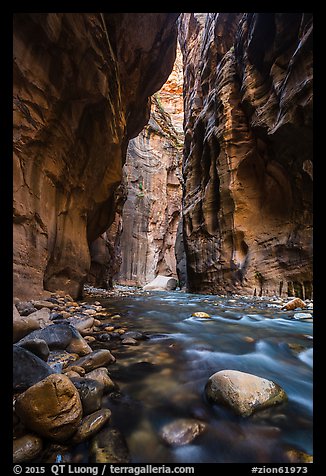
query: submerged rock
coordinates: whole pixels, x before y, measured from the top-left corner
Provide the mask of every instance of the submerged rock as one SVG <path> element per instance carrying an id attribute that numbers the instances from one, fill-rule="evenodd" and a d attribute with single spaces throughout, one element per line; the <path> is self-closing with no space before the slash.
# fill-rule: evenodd
<path id="1" fill-rule="evenodd" d="M 77 353 L 80 355 L 87 355 L 93 351 L 75 327 L 69 324 L 55 324 L 51 323 L 52 325 L 42 329 L 34 331 L 24 338 L 19 341 L 19 345 L 21 345 L 32 338 L 36 338 L 44 340 L 47 344 L 50 350 L 67 350 L 68 352 Z"/>
<path id="2" fill-rule="evenodd" d="M 64 441 L 70 437 L 77 429 L 82 417 L 82 404 L 77 390 L 69 378 L 64 375 L 55 374 L 49 376 L 31 387 L 17 398 L 15 408 L 17 414 L 25 426 L 40 435 L 55 441 Z"/>
<path id="3" fill-rule="evenodd" d="M 178 282 L 175 278 L 159 275 L 154 279 L 154 280 L 144 286 L 143 285 L 143 290 L 154 290 L 152 291 L 159 290 L 170 291 L 176 289 Z"/>
<path id="4" fill-rule="evenodd" d="M 294 449 L 290 449 L 286 451 L 286 455 L 290 463 L 313 463 L 313 456 L 306 453 L 305 452 Z"/>
<path id="5" fill-rule="evenodd" d="M 131 337 L 126 337 L 128 338 L 123 338 L 121 342 L 124 345 L 136 345 L 138 344 L 137 340 Z"/>
<path id="6" fill-rule="evenodd" d="M 88 439 L 97 433 L 104 425 L 109 419 L 111 415 L 111 411 L 108 409 L 103 409 L 95 412 L 85 417 L 81 422 L 78 428 L 71 441 L 72 444 L 77 444 L 84 440 Z"/>
<path id="7" fill-rule="evenodd" d="M 120 431 L 114 428 L 106 428 L 103 429 L 93 437 L 90 448 L 90 462 L 95 463 L 129 463 L 130 461 L 129 451 L 125 440 Z"/>
<path id="8" fill-rule="evenodd" d="M 181 419 L 164 425 L 160 432 L 160 436 L 168 445 L 175 446 L 180 446 L 188 444 L 192 441 L 205 430 L 206 426 L 203 422 L 200 422 L 193 419 Z"/>
<path id="9" fill-rule="evenodd" d="M 295 313 L 293 317 L 294 317 L 294 319 L 302 320 L 311 319 L 313 318 L 312 314 L 308 313 Z"/>
<path id="10" fill-rule="evenodd" d="M 238 414 L 244 417 L 249 416 L 254 412 L 264 408 L 272 406 L 281 402 L 287 399 L 285 391 L 277 384 L 269 380 L 250 374 L 233 370 L 222 370 L 212 375 L 209 379 L 206 385 L 205 390 L 208 399 L 220 404 L 226 405 Z"/>
<path id="11" fill-rule="evenodd" d="M 20 463 L 31 460 L 38 456 L 41 452 L 43 447 L 43 443 L 41 438 L 35 435 L 31 434 L 27 434 L 19 438 L 13 440 L 13 463 L 15 464 Z"/>
<path id="12" fill-rule="evenodd" d="M 18 345 L 13 345 L 13 390 L 25 390 L 52 374 L 54 373 L 50 366 L 37 356 L 28 350 Z"/>
<path id="13" fill-rule="evenodd" d="M 104 388 L 104 393 L 108 393 L 113 390 L 117 388 L 116 384 L 112 381 L 108 373 L 108 371 L 106 367 L 102 367 L 94 370 L 93 370 L 85 375 L 85 378 L 88 379 L 94 380 L 102 384 Z"/>

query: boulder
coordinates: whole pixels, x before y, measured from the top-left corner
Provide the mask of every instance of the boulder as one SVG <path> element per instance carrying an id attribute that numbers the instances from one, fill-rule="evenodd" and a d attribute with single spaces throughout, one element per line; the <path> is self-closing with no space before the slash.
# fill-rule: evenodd
<path id="1" fill-rule="evenodd" d="M 82 418 L 82 404 L 77 390 L 69 378 L 64 375 L 55 374 L 47 377 L 31 387 L 19 396 L 16 401 L 15 409 L 17 414 L 27 428 L 46 438 L 56 441 L 64 441 L 71 437 L 77 429 Z"/>
<path id="2" fill-rule="evenodd" d="M 31 460 L 38 456 L 42 450 L 43 446 L 42 439 L 35 435 L 31 434 L 27 434 L 19 438 L 13 440 L 13 463 L 15 464 L 20 463 Z"/>
<path id="3" fill-rule="evenodd" d="M 47 362 L 50 352 L 49 348 L 47 344 L 44 340 L 36 338 L 32 338 L 29 340 L 27 339 L 26 341 L 21 344 L 21 347 L 25 348 L 44 361 Z"/>
<path id="4" fill-rule="evenodd" d="M 71 442 L 73 444 L 77 444 L 90 438 L 96 434 L 105 424 L 110 418 L 112 412 L 108 409 L 101 409 L 85 417 L 81 422 L 76 432 L 73 436 Z"/>
<path id="5" fill-rule="evenodd" d="M 306 307 L 306 304 L 300 298 L 296 298 L 283 305 L 281 309 L 289 310 L 293 310 L 297 308 L 302 308 L 302 309 Z"/>
<path id="6" fill-rule="evenodd" d="M 275 405 L 287 399 L 286 393 L 279 385 L 269 380 L 250 374 L 233 370 L 222 370 L 212 375 L 209 379 L 206 385 L 205 390 L 208 399 L 220 404 L 228 406 L 236 413 L 242 416 L 249 416 L 254 412 L 261 409 Z"/>
<path id="7" fill-rule="evenodd" d="M 53 324 L 51 321 L 51 328 L 47 327 L 32 332 L 27 336 L 20 340 L 17 344 L 21 345 L 32 338 L 36 338 L 44 340 L 47 344 L 50 350 L 67 350 L 68 352 L 77 353 L 80 355 L 86 355 L 92 352 L 92 350 L 75 327 L 69 324 Z"/>
<path id="8" fill-rule="evenodd" d="M 102 400 L 104 389 L 104 385 L 100 382 L 96 380 L 83 378 L 79 376 L 77 377 L 70 377 L 72 382 L 78 391 L 82 403 L 83 411 L 84 415 L 88 415 L 100 409 L 102 404 Z"/>
<path id="9" fill-rule="evenodd" d="M 54 373 L 50 366 L 32 352 L 18 345 L 14 344 L 13 347 L 13 390 L 25 390 L 52 374 Z"/>
<path id="10" fill-rule="evenodd" d="M 174 421 L 163 426 L 160 432 L 160 436 L 165 443 L 172 446 L 180 446 L 185 445 L 190 443 L 199 435 L 205 430 L 206 425 L 202 422 L 193 419 L 187 418 L 189 419 L 182 419 Z"/>
<path id="11" fill-rule="evenodd" d="M 87 373 L 94 369 L 110 364 L 115 362 L 115 358 L 108 349 L 99 349 L 79 359 L 75 363 L 75 365 L 80 366 L 84 368 Z"/>
<path id="12" fill-rule="evenodd" d="M 113 382 L 109 376 L 108 371 L 106 367 L 102 367 L 91 371 L 85 375 L 85 378 L 88 379 L 94 380 L 100 382 L 104 387 L 104 393 L 108 393 L 111 391 L 115 390 L 117 387 L 115 383 Z"/>
<path id="13" fill-rule="evenodd" d="M 129 463 L 130 461 L 129 451 L 124 438 L 120 431 L 114 428 L 110 428 L 106 427 L 94 436 L 91 442 L 90 449 L 90 463 Z"/>
<path id="14" fill-rule="evenodd" d="M 58 305 L 57 303 L 53 303 L 49 301 L 45 300 L 32 300 L 31 302 L 33 306 L 37 309 L 47 308 L 49 309 L 53 309 L 58 307 Z"/>
<path id="15" fill-rule="evenodd" d="M 21 316 L 27 316 L 37 311 L 37 310 L 31 302 L 27 301 L 27 302 L 24 301 L 20 301 L 16 303 L 16 307 L 18 311 Z"/>
<path id="16" fill-rule="evenodd" d="M 86 329 L 90 329 L 92 328 L 94 323 L 94 317 L 90 317 L 86 316 L 88 317 L 69 317 L 67 320 L 70 324 L 74 326 L 79 332 L 83 331 Z"/>
<path id="17" fill-rule="evenodd" d="M 143 287 L 143 290 L 151 290 L 155 291 L 157 290 L 161 291 L 162 290 L 166 291 L 175 290 L 178 284 L 178 282 L 175 278 L 159 275 L 154 279 L 154 280 L 147 284 Z"/>
<path id="18" fill-rule="evenodd" d="M 25 316 L 21 316 L 17 310 L 16 306 L 13 306 L 13 342 L 15 343 L 28 334 L 36 330 L 45 328 L 53 323 L 50 319 L 50 311 L 45 308 L 42 309 Z"/>

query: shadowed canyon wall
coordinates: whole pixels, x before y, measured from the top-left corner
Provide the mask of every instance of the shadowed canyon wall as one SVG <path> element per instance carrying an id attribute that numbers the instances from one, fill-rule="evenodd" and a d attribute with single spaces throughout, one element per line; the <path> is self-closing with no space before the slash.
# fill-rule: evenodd
<path id="1" fill-rule="evenodd" d="M 80 295 L 85 278 L 90 266 L 89 244 L 107 230 L 115 216 L 115 191 L 122 179 L 122 170 L 129 139 L 137 136 L 149 119 L 149 97 L 163 85 L 172 70 L 176 47 L 176 20 L 179 14 L 169 13 L 126 14 L 74 13 L 21 13 L 14 16 L 14 282 L 14 295 L 21 298 L 41 294 L 43 288 L 50 291 L 63 290 L 75 297 Z"/>
<path id="2" fill-rule="evenodd" d="M 183 200 L 183 235 L 187 258 L 188 285 L 190 292 L 215 293 L 228 291 L 263 294 L 268 293 L 311 296 L 312 286 L 312 15 L 299 13 L 195 14 L 185 13 L 180 17 L 179 31 L 184 67 L 185 142 L 183 170 L 185 185 Z"/>

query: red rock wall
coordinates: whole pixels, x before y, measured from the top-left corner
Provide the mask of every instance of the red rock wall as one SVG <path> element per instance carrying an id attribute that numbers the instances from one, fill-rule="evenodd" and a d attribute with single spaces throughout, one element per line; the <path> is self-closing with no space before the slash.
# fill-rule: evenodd
<path id="1" fill-rule="evenodd" d="M 135 285 L 143 285 L 153 280 L 157 274 L 177 277 L 175 250 L 175 245 L 178 226 L 180 220 L 182 193 L 182 175 L 181 170 L 183 139 L 182 125 L 183 121 L 182 72 L 181 54 L 179 54 L 170 77 L 163 87 L 152 99 L 152 105 L 150 121 L 138 137 L 130 141 L 127 153 L 127 159 L 124 168 L 124 178 L 123 182 L 127 191 L 127 199 L 124 205 L 121 224 L 122 232 L 119 243 L 121 252 L 121 264 L 120 273 L 115 277 L 120 284 Z"/>
<path id="2" fill-rule="evenodd" d="M 232 291 L 243 293 L 293 293 L 310 297 L 312 289 L 312 19 L 310 14 L 290 13 L 275 13 L 223 14 L 182 14 L 179 27 L 180 40 L 184 63 L 185 131 L 184 170 L 185 190 L 183 198 L 184 238 L 187 257 L 188 285 L 190 292 L 213 293 Z"/>
<path id="3" fill-rule="evenodd" d="M 74 297 L 79 296 L 90 265 L 89 245 L 107 229 L 114 219 L 114 193 L 122 178 L 122 168 L 129 139 L 135 137 L 149 119 L 149 97 L 162 86 L 172 70 L 176 46 L 176 14 L 162 13 L 131 14 L 67 13 L 20 13 L 14 17 L 14 283 L 14 295 L 21 298 L 41 294 L 44 289 L 51 291 L 64 290 Z"/>

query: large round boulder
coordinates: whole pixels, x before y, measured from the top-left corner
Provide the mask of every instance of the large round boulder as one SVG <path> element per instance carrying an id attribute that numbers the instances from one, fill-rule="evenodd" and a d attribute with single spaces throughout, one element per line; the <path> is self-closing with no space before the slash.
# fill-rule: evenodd
<path id="1" fill-rule="evenodd" d="M 222 370 L 212 375 L 209 379 L 206 385 L 205 390 L 208 399 L 214 402 L 228 406 L 236 413 L 242 416 L 249 416 L 256 411 L 265 408 L 278 404 L 287 399 L 285 391 L 277 384 L 272 381 L 250 374 L 233 370 Z"/>
<path id="2" fill-rule="evenodd" d="M 16 401 L 15 411 L 25 426 L 40 435 L 55 441 L 64 441 L 73 435 L 77 429 L 82 418 L 82 404 L 78 392 L 76 388 L 67 376 L 59 374 L 52 374 L 31 387 L 19 396 Z"/>

